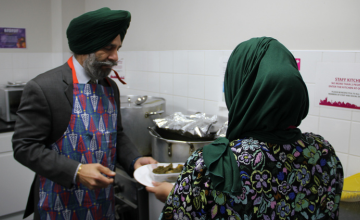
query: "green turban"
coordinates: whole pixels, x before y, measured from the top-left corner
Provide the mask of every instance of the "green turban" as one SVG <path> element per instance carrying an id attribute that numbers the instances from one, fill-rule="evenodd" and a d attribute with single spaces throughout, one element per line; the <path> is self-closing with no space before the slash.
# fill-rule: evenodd
<path id="1" fill-rule="evenodd" d="M 89 54 L 97 51 L 113 41 L 116 36 L 120 34 L 121 41 L 123 41 L 128 28 L 130 24 L 131 16 L 130 12 L 121 10 L 112 10 L 106 7 L 93 11 L 88 12 L 80 16 L 73 19 L 70 23 L 67 29 L 67 34 L 68 42 L 70 50 L 76 54 Z"/>

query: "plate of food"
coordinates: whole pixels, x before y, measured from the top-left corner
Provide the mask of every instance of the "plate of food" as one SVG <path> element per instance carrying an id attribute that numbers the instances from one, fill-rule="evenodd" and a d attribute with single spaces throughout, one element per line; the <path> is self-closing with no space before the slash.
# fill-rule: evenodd
<path id="1" fill-rule="evenodd" d="M 184 163 L 160 163 L 156 164 L 150 164 L 142 166 L 134 171 L 134 178 L 141 184 L 145 186 L 154 187 L 154 186 L 151 181 L 161 182 L 165 182 L 163 181 L 174 183 L 178 177 L 183 167 Z"/>

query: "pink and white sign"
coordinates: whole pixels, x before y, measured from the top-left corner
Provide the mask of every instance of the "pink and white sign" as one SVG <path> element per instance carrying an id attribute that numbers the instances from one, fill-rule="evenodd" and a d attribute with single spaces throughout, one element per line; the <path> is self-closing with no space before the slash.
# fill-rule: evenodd
<path id="1" fill-rule="evenodd" d="M 360 109 L 360 63 L 319 63 L 317 69 L 316 98 L 316 102 L 321 106 L 325 106 L 338 107 L 352 109 Z"/>
<path id="2" fill-rule="evenodd" d="M 300 70 L 301 59 L 299 58 L 295 58 L 297 65 L 299 72 Z"/>

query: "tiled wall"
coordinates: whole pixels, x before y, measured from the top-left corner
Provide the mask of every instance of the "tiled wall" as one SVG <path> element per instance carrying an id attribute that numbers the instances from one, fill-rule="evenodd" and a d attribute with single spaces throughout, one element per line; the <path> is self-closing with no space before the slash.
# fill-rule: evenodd
<path id="1" fill-rule="evenodd" d="M 222 71 L 221 59 L 230 55 L 231 51 L 153 51 L 149 52 L 143 51 L 119 52 L 119 57 L 124 58 L 124 62 L 126 71 L 125 81 L 128 82 L 126 86 L 120 85 L 122 94 L 147 95 L 160 96 L 166 98 L 166 110 L 168 114 L 178 111 L 185 112 L 185 113 L 198 111 L 205 112 L 209 114 L 218 114 L 218 105 L 219 95 L 221 95 L 222 81 L 220 74 Z"/>
<path id="2" fill-rule="evenodd" d="M 167 115 L 177 111 L 185 113 L 193 113 L 199 111 L 211 114 L 226 115 L 227 111 L 223 108 L 219 109 L 218 102 L 221 96 L 223 64 L 230 55 L 231 51 L 190 51 L 119 51 L 119 57 L 124 59 L 125 80 L 127 85 L 119 85 L 122 95 L 148 95 L 166 98 Z M 309 114 L 299 127 L 305 132 L 311 132 L 321 134 L 333 145 L 345 168 L 345 176 L 349 176 L 360 172 L 360 110 L 350 110 L 341 108 L 319 107 L 314 101 L 316 86 L 316 67 L 318 62 L 327 62 L 360 63 L 360 52 L 334 51 L 292 51 L 295 57 L 301 59 L 300 71 L 307 85 L 310 97 L 310 109 Z M 0 84 L 4 84 L 8 81 L 27 81 L 38 74 L 57 66 L 66 61 L 70 54 L 40 53 L 0 53 Z"/>
<path id="3" fill-rule="evenodd" d="M 7 84 L 8 81 L 19 81 L 26 82 L 39 74 L 44 72 L 52 68 L 62 64 L 62 53 L 10 53 L 0 53 L 0 85 Z"/>
<path id="4" fill-rule="evenodd" d="M 228 59 L 232 51 L 191 51 L 135 51 L 119 52 L 119 57 L 124 59 L 125 79 L 127 85 L 119 85 L 122 95 L 150 95 L 162 97 L 166 99 L 166 110 L 168 114 L 178 111 L 186 113 L 191 113 L 199 111 L 211 114 L 226 115 L 227 111 L 222 108 L 219 110 L 218 102 L 220 97 L 223 80 L 221 76 L 223 69 L 223 61 Z M 316 71 L 317 63 L 322 62 L 335 62 L 352 63 L 356 62 L 360 63 L 360 52 L 334 51 L 291 51 L 295 57 L 301 59 L 300 71 L 308 88 L 310 99 L 310 110 L 308 116 L 302 123 L 300 127 L 303 132 L 311 132 L 320 134 L 333 145 L 345 169 L 345 177 L 356 173 L 360 173 L 360 110 L 350 110 L 341 108 L 319 107 L 315 102 L 316 80 Z"/>

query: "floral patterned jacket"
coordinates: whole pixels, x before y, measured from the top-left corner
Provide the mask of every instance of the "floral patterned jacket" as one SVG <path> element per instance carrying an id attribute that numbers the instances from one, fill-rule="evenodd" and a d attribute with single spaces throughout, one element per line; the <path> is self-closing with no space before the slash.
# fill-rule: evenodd
<path id="1" fill-rule="evenodd" d="M 202 149 L 195 151 L 188 159 L 174 187 L 168 197 L 159 219 L 220 219 L 233 220 L 263 219 L 267 220 L 282 219 L 338 219 L 339 211 L 339 205 L 343 182 L 343 171 L 342 166 L 332 146 L 320 136 L 312 133 L 304 133 L 301 139 L 294 143 L 281 145 L 262 142 L 251 137 L 230 142 L 231 149 L 236 157 L 241 178 L 242 194 L 238 195 L 232 195 L 214 190 L 205 165 L 202 154 Z"/>

